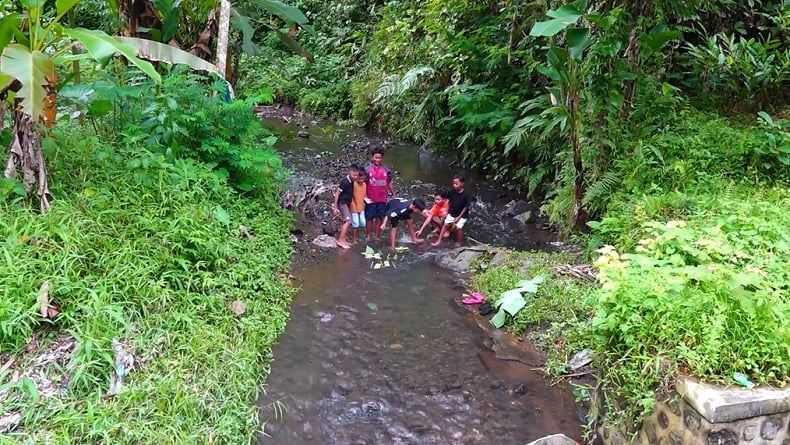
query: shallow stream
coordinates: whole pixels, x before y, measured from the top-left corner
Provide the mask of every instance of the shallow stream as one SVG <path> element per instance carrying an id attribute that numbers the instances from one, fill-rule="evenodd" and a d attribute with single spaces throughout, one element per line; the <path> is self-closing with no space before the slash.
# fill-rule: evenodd
<path id="1" fill-rule="evenodd" d="M 468 309 L 456 303 L 465 289 L 466 277 L 441 269 L 432 261 L 436 252 L 453 247 L 451 241 L 437 248 L 411 244 L 401 229 L 400 242 L 408 249 L 395 253 L 386 267 L 372 268 L 373 262 L 363 256 L 364 242 L 348 250 L 336 249 L 323 261 L 305 264 L 295 260 L 292 272 L 301 290 L 293 302 L 290 322 L 274 351 L 274 357 L 265 395 L 259 402 L 263 408 L 264 434 L 259 434 L 259 444 L 522 444 L 549 434 L 563 433 L 578 440 L 581 434 L 576 404 L 569 388 L 550 386 L 534 368 L 540 365 L 498 360 L 487 346 L 488 338 Z M 467 189 L 475 201 L 465 244 L 479 242 L 524 249 L 551 248 L 552 235 L 537 224 L 524 224 L 501 215 L 503 207 L 514 198 L 508 191 L 467 173 Z M 418 196 L 432 192 L 437 186 L 448 187 L 454 170 L 440 160 L 420 155 L 416 146 L 398 144 L 386 152 L 385 163 L 398 172 L 396 187 L 399 195 Z M 367 135 L 332 132 L 334 138 L 316 130 L 312 138 L 282 141 L 278 148 L 297 175 L 309 177 L 316 166 L 340 155 L 340 141 Z M 383 238 L 369 247 L 380 252 L 387 246 Z"/>

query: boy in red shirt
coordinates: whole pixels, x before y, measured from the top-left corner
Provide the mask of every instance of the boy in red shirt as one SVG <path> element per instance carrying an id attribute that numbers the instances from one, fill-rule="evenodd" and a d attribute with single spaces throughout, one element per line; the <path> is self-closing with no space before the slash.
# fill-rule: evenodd
<path id="1" fill-rule="evenodd" d="M 377 240 L 380 235 L 380 230 L 381 223 L 387 212 L 388 194 L 391 194 L 392 198 L 396 197 L 390 170 L 387 166 L 383 165 L 383 150 L 379 148 L 373 150 L 372 155 L 372 161 L 366 168 L 366 172 L 368 176 L 367 187 L 367 196 L 365 209 L 366 227 L 366 235 L 370 241 L 372 233 Z"/>
<path id="2" fill-rule="evenodd" d="M 437 191 L 434 195 L 434 206 L 429 210 L 422 211 L 425 218 L 423 224 L 416 234 L 419 237 L 429 224 L 433 224 L 435 227 L 433 233 L 440 233 L 442 228 L 444 225 L 444 221 L 448 213 L 449 205 L 449 201 L 444 197 L 442 193 Z"/>

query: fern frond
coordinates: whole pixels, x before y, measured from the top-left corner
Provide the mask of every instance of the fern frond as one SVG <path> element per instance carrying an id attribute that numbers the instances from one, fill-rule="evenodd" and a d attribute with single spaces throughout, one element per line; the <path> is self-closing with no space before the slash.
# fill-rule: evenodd
<path id="1" fill-rule="evenodd" d="M 611 170 L 606 172 L 587 188 L 584 198 L 583 203 L 590 213 L 596 213 L 605 209 L 606 205 L 610 200 L 609 198 L 615 193 L 622 182 L 623 178 L 623 174 L 621 171 Z"/>
<path id="2" fill-rule="evenodd" d="M 373 100 L 374 103 L 378 103 L 388 98 L 401 95 L 418 84 L 420 76 L 427 75 L 432 76 L 435 71 L 430 66 L 419 66 L 411 69 L 405 73 L 402 77 L 396 74 L 386 76 L 376 90 L 376 94 Z"/>

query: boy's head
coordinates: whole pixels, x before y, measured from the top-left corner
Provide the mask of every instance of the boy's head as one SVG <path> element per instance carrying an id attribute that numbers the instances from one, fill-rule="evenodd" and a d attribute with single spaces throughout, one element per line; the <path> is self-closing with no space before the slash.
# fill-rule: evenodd
<path id="1" fill-rule="evenodd" d="M 355 164 L 351 164 L 349 167 L 348 174 L 349 178 L 354 181 L 358 179 L 361 170 L 359 166 Z"/>
<path id="2" fill-rule="evenodd" d="M 461 174 L 457 174 L 453 176 L 452 181 L 452 188 L 456 191 L 462 191 L 464 187 L 464 176 Z"/>
<path id="3" fill-rule="evenodd" d="M 360 169 L 358 173 L 357 181 L 360 182 L 366 182 L 368 178 L 368 174 L 362 169 Z"/>
<path id="4" fill-rule="evenodd" d="M 375 148 L 372 152 L 372 162 L 375 166 L 379 166 L 381 165 L 383 161 L 384 151 L 380 148 Z"/>
<path id="5" fill-rule="evenodd" d="M 438 190 L 434 193 L 433 197 L 433 201 L 435 205 L 441 205 L 445 202 L 446 198 L 443 191 L 438 191 Z"/>
<path id="6" fill-rule="evenodd" d="M 409 207 L 410 207 L 412 211 L 417 211 L 422 212 L 426 207 L 425 201 L 420 198 L 415 198 L 412 202 Z"/>

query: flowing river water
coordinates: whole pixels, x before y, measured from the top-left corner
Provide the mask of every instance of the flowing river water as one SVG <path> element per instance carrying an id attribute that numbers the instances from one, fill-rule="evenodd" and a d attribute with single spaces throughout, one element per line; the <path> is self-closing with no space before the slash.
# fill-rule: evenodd
<path id="1" fill-rule="evenodd" d="M 407 244 L 408 238 L 401 229 L 400 240 L 408 249 L 397 254 L 386 267 L 371 269 L 371 260 L 362 256 L 366 243 L 333 251 L 322 262 L 295 262 L 292 272 L 300 289 L 292 304 L 290 321 L 275 350 L 265 394 L 259 401 L 265 426 L 258 438 L 259 444 L 523 444 L 548 434 L 563 433 L 578 440 L 581 435 L 579 415 L 570 388 L 549 385 L 533 365 L 497 359 L 491 351 L 488 336 L 477 325 L 472 313 L 457 302 L 469 278 L 439 268 L 432 260 L 437 252 L 454 246 L 450 241 L 437 248 Z M 501 210 L 514 197 L 506 190 L 467 172 L 467 189 L 475 201 L 465 244 L 479 242 L 522 249 L 551 249 L 551 233 L 533 224 L 525 224 L 501 216 Z M 442 161 L 421 156 L 414 145 L 395 145 L 386 152 L 385 163 L 398 172 L 396 187 L 399 194 L 418 197 L 439 187 L 448 187 L 454 170 Z M 292 138 L 279 142 L 278 149 L 297 176 L 311 178 L 317 166 L 341 155 L 340 142 L 366 134 L 348 134 L 329 129 L 322 138 L 317 126 L 311 139 Z M 369 245 L 376 251 L 386 248 L 384 238 Z M 280 126 L 277 130 L 289 132 L 289 126 Z"/>

